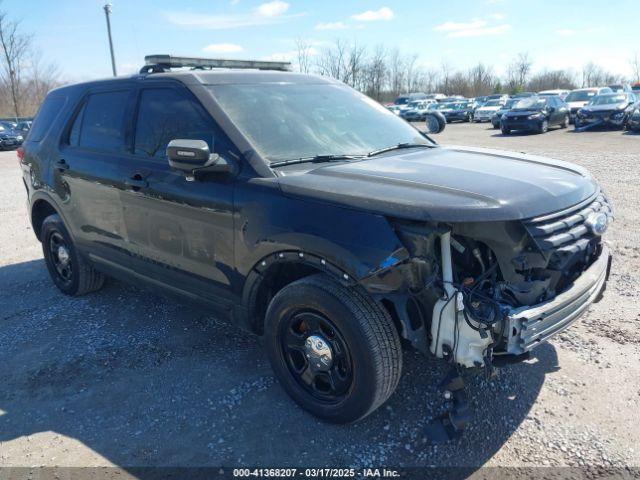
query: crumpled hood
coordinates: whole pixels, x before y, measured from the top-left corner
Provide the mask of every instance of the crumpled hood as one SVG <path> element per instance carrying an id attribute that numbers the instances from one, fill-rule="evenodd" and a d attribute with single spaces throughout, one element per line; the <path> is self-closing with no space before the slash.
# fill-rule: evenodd
<path id="1" fill-rule="evenodd" d="M 432 149 L 417 149 L 394 154 L 386 154 L 360 161 L 335 164 L 323 164 L 311 170 L 282 173 L 278 181 L 284 194 L 327 202 L 389 216 L 415 220 L 462 222 L 519 220 L 558 211 L 574 205 L 594 195 L 599 190 L 595 180 L 581 167 L 565 162 L 535 156 L 495 150 L 463 147 L 436 147 Z"/>

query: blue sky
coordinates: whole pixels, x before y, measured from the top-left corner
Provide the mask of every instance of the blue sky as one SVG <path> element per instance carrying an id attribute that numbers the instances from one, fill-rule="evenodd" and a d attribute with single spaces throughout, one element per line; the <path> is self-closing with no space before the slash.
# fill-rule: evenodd
<path id="1" fill-rule="evenodd" d="M 132 73 L 143 64 L 143 55 L 151 53 L 171 53 L 184 55 L 256 59 L 287 58 L 295 51 L 295 38 L 304 38 L 313 46 L 312 53 L 318 52 L 328 43 L 339 38 L 372 47 L 379 44 L 418 56 L 421 65 L 437 68 L 444 62 L 455 68 L 465 68 L 480 61 L 494 66 L 500 74 L 512 56 L 526 50 L 533 57 L 535 69 L 568 67 L 578 71 L 589 59 L 616 73 L 630 75 L 629 59 L 636 51 L 640 52 L 640 11 L 637 0 L 584 1 L 560 0 L 394 0 L 369 1 L 354 0 L 112 0 L 113 8 L 112 24 L 118 73 Z M 35 43 L 46 57 L 58 65 L 65 78 L 77 80 L 111 75 L 102 0 L 3 0 L 2 7 L 13 18 L 21 19 L 25 31 L 33 33 Z"/>

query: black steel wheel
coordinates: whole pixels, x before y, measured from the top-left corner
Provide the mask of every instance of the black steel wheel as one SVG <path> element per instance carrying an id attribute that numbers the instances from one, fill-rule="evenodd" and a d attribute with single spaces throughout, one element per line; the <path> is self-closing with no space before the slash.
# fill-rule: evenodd
<path id="1" fill-rule="evenodd" d="M 48 239 L 49 257 L 54 269 L 55 274 L 59 283 L 66 286 L 70 285 L 73 279 L 73 269 L 70 254 L 70 249 L 61 233 L 57 231 L 53 231 Z"/>
<path id="2" fill-rule="evenodd" d="M 337 423 L 349 423 L 368 415 L 386 401 L 394 391 L 400 378 L 402 362 L 399 335 L 387 311 L 358 289 L 342 285 L 323 274 L 317 274 L 296 281 L 282 288 L 270 302 L 265 319 L 265 343 L 272 368 L 284 389 L 300 406 L 324 420 Z"/>
<path id="3" fill-rule="evenodd" d="M 46 266 L 53 281 L 58 288 L 67 295 L 78 296 L 101 288 L 104 283 L 104 276 L 92 267 L 85 258 L 78 254 L 72 239 L 59 215 L 55 214 L 46 218 L 42 225 L 40 235 Z"/>
<path id="4" fill-rule="evenodd" d="M 281 346 L 283 355 L 291 374 L 300 385 L 319 401 L 333 403 L 341 401 L 349 391 L 353 381 L 352 362 L 347 344 L 337 327 L 327 318 L 319 312 L 301 310 L 291 314 L 281 321 Z"/>

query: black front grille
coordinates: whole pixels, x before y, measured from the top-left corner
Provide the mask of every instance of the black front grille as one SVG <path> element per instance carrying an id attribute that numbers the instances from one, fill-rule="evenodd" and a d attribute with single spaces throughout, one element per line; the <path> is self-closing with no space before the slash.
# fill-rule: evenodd
<path id="1" fill-rule="evenodd" d="M 599 237 L 593 233 L 591 229 L 586 223 L 587 218 L 593 213 L 601 212 L 606 214 L 608 222 L 613 221 L 613 212 L 606 198 L 602 193 L 594 198 L 563 211 L 525 221 L 524 225 L 538 247 L 546 254 L 553 254 L 564 256 L 586 251 L 594 242 L 598 242 Z"/>

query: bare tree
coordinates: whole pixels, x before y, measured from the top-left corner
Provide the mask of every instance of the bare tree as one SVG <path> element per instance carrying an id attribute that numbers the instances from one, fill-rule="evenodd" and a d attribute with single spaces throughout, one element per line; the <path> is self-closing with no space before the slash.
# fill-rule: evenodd
<path id="1" fill-rule="evenodd" d="M 532 69 L 533 63 L 528 53 L 524 52 L 516 55 L 516 56 L 509 65 L 507 72 L 507 87 L 514 93 L 523 90 L 526 84 Z"/>
<path id="2" fill-rule="evenodd" d="M 640 82 L 640 55 L 637 50 L 633 55 L 630 60 L 631 70 L 632 68 L 633 81 L 636 82 Z"/>
<path id="3" fill-rule="evenodd" d="M 21 116 L 21 104 L 22 70 L 31 45 L 31 37 L 20 32 L 19 27 L 19 23 L 9 20 L 5 12 L 0 11 L 0 45 L 2 49 L 2 60 L 0 63 L 0 78 L 5 86 L 9 89 L 13 108 L 13 112 L 16 118 Z"/>
<path id="4" fill-rule="evenodd" d="M 612 73 L 605 70 L 601 67 L 590 61 L 589 63 L 585 64 L 582 71 L 582 87 L 590 87 L 601 86 L 620 82 L 623 78 L 621 76 Z"/>
<path id="5" fill-rule="evenodd" d="M 447 62 L 443 61 L 441 65 L 441 70 L 440 83 L 438 86 L 438 90 L 447 95 L 451 94 L 450 85 L 451 70 L 452 70 L 451 66 Z"/>
<path id="6" fill-rule="evenodd" d="M 295 42 L 296 43 L 298 68 L 300 72 L 305 73 L 309 73 L 310 67 L 310 58 L 311 46 L 309 42 L 302 38 L 297 38 Z"/>
<path id="7" fill-rule="evenodd" d="M 345 57 L 347 46 L 345 42 L 339 39 L 336 39 L 333 45 L 328 47 L 323 48 L 318 58 L 317 67 L 321 75 L 329 76 L 343 81 L 345 80 L 347 69 L 345 63 Z"/>
<path id="8" fill-rule="evenodd" d="M 466 95 L 471 96 L 489 95 L 494 92 L 494 89 L 497 81 L 493 73 L 493 69 L 481 63 L 479 63 L 468 71 L 469 85 L 467 89 Z"/>
<path id="9" fill-rule="evenodd" d="M 364 89 L 364 73 L 366 62 L 366 48 L 355 42 L 348 47 L 347 48 L 348 50 L 346 54 L 345 77 L 345 82 L 351 86 L 360 90 Z"/>
<path id="10" fill-rule="evenodd" d="M 30 55 L 28 72 L 28 76 L 23 90 L 26 98 L 23 103 L 25 111 L 22 114 L 31 114 L 35 113 L 48 92 L 52 89 L 61 86 L 59 69 L 55 64 L 43 62 L 41 51 L 33 51 Z"/>
<path id="11" fill-rule="evenodd" d="M 576 84 L 573 73 L 567 70 L 558 70 L 548 71 L 546 70 L 532 76 L 527 85 L 527 89 L 533 91 L 538 91 L 554 89 L 572 89 L 576 88 Z"/>
<path id="12" fill-rule="evenodd" d="M 367 66 L 365 70 L 366 84 L 365 92 L 371 97 L 379 101 L 383 101 L 383 92 L 388 75 L 387 58 L 387 53 L 383 45 L 379 45 L 375 47 L 371 56 L 368 60 Z"/>

